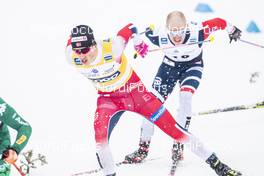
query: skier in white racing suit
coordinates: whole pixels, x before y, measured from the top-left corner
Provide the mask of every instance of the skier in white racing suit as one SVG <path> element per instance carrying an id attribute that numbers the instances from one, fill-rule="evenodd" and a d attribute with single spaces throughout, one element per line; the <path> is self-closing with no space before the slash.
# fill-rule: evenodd
<path id="1" fill-rule="evenodd" d="M 200 24 L 193 22 L 187 22 L 183 13 L 178 11 L 174 11 L 169 13 L 166 20 L 166 29 L 158 29 L 153 26 L 146 28 L 146 37 L 155 45 L 162 49 L 164 56 L 163 60 L 154 79 L 152 86 L 154 90 L 154 93 L 163 103 L 172 92 L 176 84 L 179 83 L 180 90 L 179 93 L 179 104 L 178 113 L 176 120 L 183 129 L 188 130 L 192 115 L 192 99 L 193 95 L 199 86 L 203 71 L 203 42 L 209 39 L 209 35 L 218 30 L 227 30 L 230 38 L 230 41 L 239 39 L 241 35 L 241 30 L 234 26 L 228 23 L 224 19 L 218 18 L 211 19 L 205 21 Z M 147 157 L 150 143 L 154 130 L 154 126 L 146 120 L 144 118 L 141 127 L 141 135 L 138 150 L 126 156 L 125 159 L 128 163 L 139 163 Z M 172 160 L 183 160 L 183 144 L 174 139 L 172 150 Z"/>

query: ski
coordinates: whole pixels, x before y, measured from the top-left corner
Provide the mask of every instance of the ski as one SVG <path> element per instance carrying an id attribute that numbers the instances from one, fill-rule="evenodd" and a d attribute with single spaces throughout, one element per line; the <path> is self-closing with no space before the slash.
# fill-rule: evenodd
<path id="1" fill-rule="evenodd" d="M 261 102 L 252 104 L 242 105 L 234 106 L 225 108 L 221 108 L 205 111 L 200 112 L 196 113 L 193 114 L 195 115 L 199 115 L 197 116 L 204 115 L 212 114 L 216 113 L 225 112 L 233 111 L 242 110 L 253 109 L 260 108 L 264 108 L 264 101 Z"/>
<path id="2" fill-rule="evenodd" d="M 103 168 L 98 168 L 94 169 L 86 171 L 75 173 L 70 176 L 83 176 L 88 175 L 95 174 L 103 170 L 101 169 Z M 130 164 L 125 161 L 118 162 L 114 165 L 117 167 L 120 167 L 122 165 L 136 165 L 143 164 L 143 163 L 155 160 L 162 158 L 163 157 L 158 157 L 154 158 L 146 159 L 139 163 L 131 164 Z"/>
<path id="3" fill-rule="evenodd" d="M 177 168 L 178 167 L 178 163 L 183 159 L 183 149 L 184 147 L 182 143 L 181 145 L 181 143 L 174 140 L 174 143 L 172 149 L 172 155 L 171 160 L 172 158 L 172 163 L 170 169 L 169 176 L 174 176 Z M 186 127 L 185 127 L 186 129 L 188 128 Z"/>
<path id="4" fill-rule="evenodd" d="M 174 176 L 179 162 L 179 160 L 174 160 L 172 163 L 169 174 L 169 176 Z"/>
<path id="5" fill-rule="evenodd" d="M 77 176 L 88 175 L 100 172 L 102 169 L 103 168 L 96 168 L 98 169 L 94 169 L 87 171 L 81 172 L 70 175 L 72 176 Z M 119 162 L 115 164 L 116 166 L 117 167 L 122 166 L 120 165 L 125 164 L 123 160 L 122 162 Z"/>

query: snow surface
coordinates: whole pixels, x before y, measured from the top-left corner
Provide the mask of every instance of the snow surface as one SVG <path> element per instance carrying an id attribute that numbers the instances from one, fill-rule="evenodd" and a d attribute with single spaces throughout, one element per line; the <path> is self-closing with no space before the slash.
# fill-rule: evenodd
<path id="1" fill-rule="evenodd" d="M 33 128 L 32 137 L 25 151 L 29 149 L 34 149 L 35 153 L 41 153 L 47 156 L 49 164 L 33 171 L 31 176 L 68 176 L 73 173 L 93 169 L 98 167 L 95 155 L 95 149 L 93 125 L 93 116 L 96 106 L 96 92 L 89 81 L 80 74 L 66 62 L 64 50 L 71 28 L 78 24 L 88 24 L 94 29 L 96 37 L 103 39 L 115 35 L 118 30 L 129 22 L 135 23 L 142 32 L 150 23 L 164 25 L 166 16 L 171 10 L 180 10 L 186 13 L 187 19 L 199 21 L 215 17 L 221 17 L 238 26 L 244 31 L 251 20 L 255 20 L 259 27 L 264 30 L 263 4 L 257 0 L 246 1 L 232 0 L 203 0 L 214 9 L 214 14 L 201 14 L 193 12 L 199 0 L 189 0 L 185 1 L 175 0 L 136 0 L 132 1 L 118 0 L 100 0 L 92 1 L 88 0 L 62 1 L 47 0 L 43 1 L 25 0 L 10 0 L 0 2 L 1 29 L 1 40 L 0 44 L 1 52 L 0 66 L 1 84 L 0 88 L 1 96 L 32 124 Z M 263 100 L 264 76 L 264 50 L 239 42 L 229 45 L 227 33 L 218 31 L 215 35 L 215 42 L 208 44 L 204 47 L 204 57 L 205 67 L 202 82 L 193 100 L 193 108 L 195 112 L 216 108 L 244 104 L 249 104 Z M 240 111 L 203 116 L 193 117 L 190 131 L 207 143 L 218 154 L 220 158 L 231 166 L 251 176 L 257 176 L 262 175 L 264 149 L 264 109 Z M 141 176 L 149 175 L 156 176 L 167 175 L 169 171 L 172 140 L 156 128 L 151 145 L 149 158 L 162 158 L 136 166 L 124 166 L 117 169 L 118 176 Z M 112 134 L 110 144 L 116 161 L 122 160 L 124 156 L 137 148 L 142 117 L 133 113 L 125 113 Z M 131 63 L 149 88 L 162 59 L 162 52 L 149 53 L 148 58 L 132 60 L 133 52 L 132 45 L 128 45 L 126 52 L 127 56 L 131 58 Z M 204 162 L 186 150 L 185 160 L 177 170 L 176 176 L 205 175 L 210 176 L 216 175 Z M 177 103 L 177 88 L 165 104 L 170 110 L 176 116 Z M 242 38 L 264 44 L 263 34 L 249 34 L 244 32 Z M 257 72 L 261 73 L 254 84 L 249 83 L 251 73 Z M 12 175 L 18 175 L 14 169 Z"/>

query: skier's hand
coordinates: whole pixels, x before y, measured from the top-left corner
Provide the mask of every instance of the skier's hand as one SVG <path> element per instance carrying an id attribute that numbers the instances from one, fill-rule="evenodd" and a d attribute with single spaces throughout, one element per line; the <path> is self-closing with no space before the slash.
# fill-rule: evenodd
<path id="1" fill-rule="evenodd" d="M 9 176 L 10 174 L 10 168 L 11 168 L 10 164 L 9 164 L 2 160 L 0 160 L 0 176 Z"/>
<path id="2" fill-rule="evenodd" d="M 134 48 L 136 52 L 136 55 L 135 53 L 134 58 L 136 58 L 135 56 L 139 55 L 138 54 L 142 57 L 144 58 L 148 51 L 148 45 L 141 39 L 139 34 L 135 35 L 133 38 Z"/>
<path id="3" fill-rule="evenodd" d="M 154 30 L 155 28 L 154 24 L 150 24 L 146 29 L 145 32 L 145 36 L 148 37 L 153 35 L 154 34 Z"/>
<path id="4" fill-rule="evenodd" d="M 148 46 L 143 40 L 140 44 L 134 45 L 134 47 L 137 53 L 143 58 L 145 57 L 148 51 Z"/>
<path id="5" fill-rule="evenodd" d="M 236 41 L 239 39 L 240 39 L 242 31 L 235 26 L 233 26 L 233 28 L 231 32 L 229 32 L 230 44 L 233 40 Z"/>
<path id="6" fill-rule="evenodd" d="M 149 27 L 146 28 L 146 32 L 149 32 L 153 33 L 155 27 L 154 24 L 150 24 Z"/>
<path id="7" fill-rule="evenodd" d="M 14 150 L 10 148 L 9 148 L 5 150 L 4 150 L 2 154 L 2 159 L 6 162 L 10 164 L 12 164 L 16 162 L 18 158 L 17 152 Z"/>

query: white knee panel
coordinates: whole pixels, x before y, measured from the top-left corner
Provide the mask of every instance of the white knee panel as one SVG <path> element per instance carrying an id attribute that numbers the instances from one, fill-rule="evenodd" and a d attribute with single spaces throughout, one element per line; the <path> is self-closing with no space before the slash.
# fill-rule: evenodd
<path id="1" fill-rule="evenodd" d="M 187 117 L 191 117 L 192 115 L 192 98 L 193 94 L 190 92 L 184 91 L 180 91 L 179 96 L 179 106 L 178 115 L 176 119 L 177 123 L 182 127 L 185 128 L 186 124 L 188 121 Z"/>

